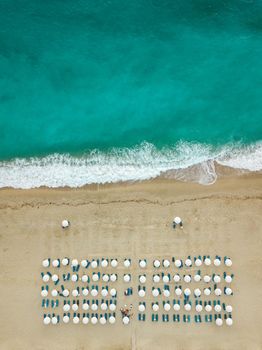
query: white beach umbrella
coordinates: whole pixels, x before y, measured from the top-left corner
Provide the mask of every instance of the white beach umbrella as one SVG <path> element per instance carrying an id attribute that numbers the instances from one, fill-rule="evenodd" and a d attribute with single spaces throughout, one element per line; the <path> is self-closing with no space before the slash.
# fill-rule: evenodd
<path id="1" fill-rule="evenodd" d="M 87 296 L 89 294 L 89 290 L 86 288 L 85 287 L 82 291 L 82 295 L 85 296 Z"/>
<path id="2" fill-rule="evenodd" d="M 211 263 L 211 259 L 207 257 L 208 258 L 205 258 L 204 262 L 206 266 L 210 266 L 212 262 Z"/>
<path id="3" fill-rule="evenodd" d="M 50 324 L 51 320 L 49 316 L 46 316 L 43 321 L 45 325 L 46 325 Z"/>
<path id="4" fill-rule="evenodd" d="M 102 278 L 102 279 L 104 282 L 108 282 L 109 280 L 110 279 L 108 274 L 104 274 Z"/>
<path id="5" fill-rule="evenodd" d="M 198 257 L 195 261 L 195 265 L 198 267 L 202 265 L 202 262 Z"/>
<path id="6" fill-rule="evenodd" d="M 72 274 L 71 278 L 72 282 L 76 282 L 78 279 L 78 278 L 77 274 Z"/>
<path id="7" fill-rule="evenodd" d="M 180 305 L 177 303 L 176 302 L 173 306 L 173 308 L 175 311 L 179 311 L 180 309 Z"/>
<path id="8" fill-rule="evenodd" d="M 201 280 L 201 276 L 198 274 L 197 273 L 194 277 L 194 281 L 196 282 L 200 282 Z"/>
<path id="9" fill-rule="evenodd" d="M 198 288 L 197 287 L 194 291 L 194 295 L 197 297 L 199 297 L 201 294 L 201 290 Z"/>
<path id="10" fill-rule="evenodd" d="M 88 276 L 87 275 L 83 275 L 81 279 L 82 281 L 82 282 L 86 283 L 88 280 Z"/>
<path id="11" fill-rule="evenodd" d="M 103 259 L 101 263 L 101 266 L 104 268 L 108 266 L 108 261 L 105 259 Z"/>
<path id="12" fill-rule="evenodd" d="M 49 281 L 50 277 L 48 274 L 45 274 L 42 279 L 43 281 L 43 282 L 47 283 Z"/>
<path id="13" fill-rule="evenodd" d="M 42 266 L 45 267 L 49 267 L 50 264 L 48 259 L 46 259 L 42 261 Z"/>
<path id="14" fill-rule="evenodd" d="M 68 297 L 69 295 L 69 290 L 68 289 L 64 289 L 62 293 L 64 297 Z"/>
<path id="15" fill-rule="evenodd" d="M 177 259 L 176 261 L 175 259 L 175 266 L 179 268 L 179 266 L 180 268 L 182 264 L 181 260 Z"/>
<path id="16" fill-rule="evenodd" d="M 111 274 L 110 276 L 110 280 L 111 282 L 115 282 L 117 279 L 117 278 L 116 274 Z"/>
<path id="17" fill-rule="evenodd" d="M 233 321 L 231 317 L 228 317 L 226 320 L 226 325 L 228 326 L 232 326 L 233 325 Z"/>
<path id="18" fill-rule="evenodd" d="M 74 289 L 72 292 L 72 296 L 76 297 L 79 296 L 79 293 L 77 289 Z"/>
<path id="19" fill-rule="evenodd" d="M 216 258 L 214 261 L 214 265 L 216 266 L 220 266 L 221 262 L 220 259 Z"/>
<path id="20" fill-rule="evenodd" d="M 110 295 L 113 296 L 117 295 L 115 294 L 117 293 L 115 288 L 112 288 L 110 291 Z"/>
<path id="21" fill-rule="evenodd" d="M 157 304 L 153 304 L 152 307 L 153 311 L 156 312 L 159 310 L 159 305 Z"/>
<path id="22" fill-rule="evenodd" d="M 69 221 L 64 219 L 61 224 L 62 226 L 62 228 L 66 228 L 69 227 Z"/>
<path id="23" fill-rule="evenodd" d="M 98 264 L 96 260 L 92 260 L 91 265 L 92 268 L 97 268 L 98 266 Z"/>
<path id="24" fill-rule="evenodd" d="M 111 262 L 111 266 L 115 268 L 116 266 L 117 268 L 118 263 L 116 259 L 112 259 Z"/>
<path id="25" fill-rule="evenodd" d="M 163 261 L 163 265 L 166 269 L 167 268 L 170 266 L 170 261 L 166 259 Z"/>
<path id="26" fill-rule="evenodd" d="M 160 265 L 160 261 L 156 259 L 156 261 L 155 259 L 153 264 L 155 268 L 159 268 L 161 264 Z"/>
<path id="27" fill-rule="evenodd" d="M 70 309 L 70 305 L 68 304 L 64 304 L 63 306 L 63 310 L 64 312 L 68 312 Z"/>
<path id="28" fill-rule="evenodd" d="M 86 311 L 89 310 L 89 304 L 87 303 L 83 303 L 82 305 L 82 309 Z"/>
<path id="29" fill-rule="evenodd" d="M 145 268 L 147 264 L 145 260 L 141 260 L 139 263 L 139 265 L 141 268 Z"/>
<path id="30" fill-rule="evenodd" d="M 208 312 L 211 312 L 212 310 L 212 306 L 208 304 L 205 306 L 205 310 Z"/>
<path id="31" fill-rule="evenodd" d="M 41 292 L 41 296 L 44 298 L 48 296 L 48 291 L 45 289 L 44 288 Z"/>
<path id="32" fill-rule="evenodd" d="M 159 283 L 160 281 L 160 277 L 158 275 L 154 275 L 153 277 L 153 281 L 156 283 Z"/>
<path id="33" fill-rule="evenodd" d="M 182 221 L 180 217 L 175 217 L 173 221 L 175 224 L 179 225 Z"/>
<path id="34" fill-rule="evenodd" d="M 222 309 L 220 305 L 218 304 L 216 304 L 214 308 L 215 311 L 217 312 L 221 312 Z"/>
<path id="35" fill-rule="evenodd" d="M 78 306 L 75 302 L 73 305 L 72 303 L 72 309 L 73 311 L 77 311 L 78 310 Z"/>
<path id="36" fill-rule="evenodd" d="M 88 324 L 89 322 L 89 317 L 84 316 L 82 320 L 83 325 L 84 324 Z"/>
<path id="37" fill-rule="evenodd" d="M 221 281 L 221 280 L 220 276 L 216 275 L 214 277 L 214 282 L 216 283 L 220 283 Z"/>
<path id="38" fill-rule="evenodd" d="M 164 283 L 168 283 L 169 281 L 169 277 L 166 275 L 163 276 L 163 281 Z"/>
<path id="39" fill-rule="evenodd" d="M 53 282 L 59 281 L 58 280 L 58 275 L 57 274 L 53 274 L 51 278 Z"/>
<path id="40" fill-rule="evenodd" d="M 211 276 L 207 275 L 205 275 L 204 278 L 203 278 L 205 283 L 209 283 L 211 280 Z"/>
<path id="41" fill-rule="evenodd" d="M 155 289 L 152 290 L 152 294 L 155 298 L 156 297 L 159 295 L 159 290 L 155 288 Z"/>
<path id="42" fill-rule="evenodd" d="M 204 294 L 207 296 L 209 296 L 211 294 L 211 290 L 209 288 L 205 288 L 204 290 Z"/>
<path id="43" fill-rule="evenodd" d="M 169 297 L 170 295 L 170 291 L 168 289 L 164 289 L 163 291 L 163 295 L 166 297 Z"/>
<path id="44" fill-rule="evenodd" d="M 130 319 L 128 318 L 130 317 L 124 316 L 122 321 L 124 321 L 122 322 L 126 325 L 129 324 Z"/>
<path id="45" fill-rule="evenodd" d="M 185 265 L 188 267 L 191 267 L 192 265 L 192 263 L 191 259 L 187 258 L 185 261 Z"/>
<path id="46" fill-rule="evenodd" d="M 221 296 L 222 292 L 220 288 L 216 288 L 214 292 L 216 296 Z"/>
<path id="47" fill-rule="evenodd" d="M 225 289 L 225 294 L 227 295 L 231 295 L 232 293 L 232 289 L 228 287 Z"/>
<path id="48" fill-rule="evenodd" d="M 101 303 L 101 307 L 100 305 L 101 309 L 102 310 L 104 311 L 107 310 L 107 308 L 108 308 L 106 303 Z"/>
<path id="49" fill-rule="evenodd" d="M 100 317 L 99 321 L 101 325 L 105 325 L 106 323 L 106 319 L 103 315 L 102 317 Z"/>
<path id="50" fill-rule="evenodd" d="M 139 312 L 144 312 L 145 311 L 145 307 L 144 304 L 139 304 L 138 308 Z"/>
<path id="51" fill-rule="evenodd" d="M 125 274 L 123 278 L 125 280 L 123 281 L 127 283 L 130 282 L 130 278 L 131 280 L 130 276 L 131 275 Z"/>
<path id="52" fill-rule="evenodd" d="M 55 289 L 53 289 L 51 293 L 52 296 L 55 297 L 58 295 L 58 291 Z"/>
<path id="53" fill-rule="evenodd" d="M 59 261 L 56 259 L 52 261 L 53 268 L 54 267 L 58 267 L 59 265 Z"/>
<path id="54" fill-rule="evenodd" d="M 175 274 L 173 278 L 174 280 L 174 282 L 179 282 L 181 279 L 179 275 L 180 274 Z"/>
<path id="55" fill-rule="evenodd" d="M 145 293 L 146 294 L 144 290 L 142 289 L 141 288 L 138 292 L 139 297 L 145 297 Z"/>
<path id="56" fill-rule="evenodd" d="M 87 260 L 86 259 L 81 261 L 81 266 L 85 268 L 87 265 Z"/>
<path id="57" fill-rule="evenodd" d="M 217 326 L 222 326 L 223 322 L 223 321 L 221 318 L 217 318 L 216 321 L 215 321 Z"/>
<path id="58" fill-rule="evenodd" d="M 116 309 L 116 305 L 113 303 L 112 302 L 109 306 L 110 311 L 115 311 Z"/>
<path id="59" fill-rule="evenodd" d="M 73 267 L 79 266 L 78 265 L 78 260 L 77 259 L 73 259 L 71 263 Z"/>
<path id="60" fill-rule="evenodd" d="M 230 275 L 226 275 L 225 278 L 225 282 L 227 283 L 231 283 L 232 281 L 232 277 Z"/>
<path id="61" fill-rule="evenodd" d="M 203 308 L 202 305 L 198 304 L 197 304 L 195 308 L 196 312 L 201 312 Z"/>
<path id="62" fill-rule="evenodd" d="M 187 311 L 190 311 L 191 309 L 191 305 L 187 303 L 187 304 L 184 305 L 184 309 Z"/>
<path id="63" fill-rule="evenodd" d="M 109 318 L 109 322 L 110 324 L 114 324 L 116 321 L 115 317 L 114 316 L 110 316 Z"/>
<path id="64" fill-rule="evenodd" d="M 68 322 L 69 324 L 69 320 L 70 320 L 68 315 L 64 315 L 66 316 L 63 316 L 63 322 L 67 324 Z"/>
<path id="65" fill-rule="evenodd" d="M 94 297 L 98 295 L 98 291 L 96 289 L 92 289 L 91 292 L 90 292 L 93 297 L 94 295 Z"/>
<path id="66" fill-rule="evenodd" d="M 131 264 L 129 259 L 125 259 L 124 261 L 124 265 L 126 268 L 130 267 Z"/>
<path id="67" fill-rule="evenodd" d="M 105 288 L 104 287 L 101 291 L 101 295 L 104 297 L 106 297 L 108 294 L 108 290 Z"/>
<path id="68" fill-rule="evenodd" d="M 185 275 L 184 278 L 184 282 L 188 283 L 191 282 L 191 277 L 189 275 Z"/>
<path id="69" fill-rule="evenodd" d="M 68 258 L 63 258 L 62 260 L 62 264 L 63 266 L 67 266 L 69 263 L 69 262 Z"/>
<path id="70" fill-rule="evenodd" d="M 143 275 L 142 274 L 139 278 L 140 283 L 144 284 L 146 281 L 146 277 Z"/>
<path id="71" fill-rule="evenodd" d="M 52 324 L 56 325 L 58 322 L 58 320 L 56 316 L 53 316 L 51 320 Z"/>
<path id="72" fill-rule="evenodd" d="M 92 275 L 92 279 L 95 283 L 96 282 L 99 280 L 99 275 L 95 273 L 95 274 Z"/>
<path id="73" fill-rule="evenodd" d="M 97 317 L 93 316 L 91 319 L 91 323 L 94 325 L 97 324 L 98 320 Z"/>
<path id="74" fill-rule="evenodd" d="M 93 311 L 97 311 L 98 309 L 98 305 L 96 303 L 92 303 L 94 304 L 91 304 L 91 310 Z"/>
<path id="75" fill-rule="evenodd" d="M 187 288 L 184 290 L 184 294 L 187 296 L 191 295 L 191 290 L 188 288 Z"/>
<path id="76" fill-rule="evenodd" d="M 73 322 L 74 324 L 78 324 L 80 320 L 78 316 L 74 316 L 76 317 L 73 317 Z"/>
<path id="77" fill-rule="evenodd" d="M 180 288 L 176 288 L 175 290 L 175 294 L 178 296 L 182 295 L 182 289 Z"/>
<path id="78" fill-rule="evenodd" d="M 227 305 L 226 308 L 226 312 L 231 313 L 233 311 L 233 307 L 231 305 Z"/>
<path id="79" fill-rule="evenodd" d="M 228 257 L 225 261 L 225 265 L 228 267 L 232 266 L 232 260 L 229 258 Z"/>
<path id="80" fill-rule="evenodd" d="M 171 307 L 169 303 L 165 303 L 164 306 L 164 310 L 166 311 L 170 311 Z"/>

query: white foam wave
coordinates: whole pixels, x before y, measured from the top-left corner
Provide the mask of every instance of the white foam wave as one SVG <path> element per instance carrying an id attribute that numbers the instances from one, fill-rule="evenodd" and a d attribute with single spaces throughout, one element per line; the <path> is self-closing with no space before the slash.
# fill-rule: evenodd
<path id="1" fill-rule="evenodd" d="M 9 187 L 26 189 L 43 186 L 52 187 L 80 187 L 87 184 L 98 183 L 108 183 L 124 181 L 131 181 L 144 180 L 156 177 L 162 173 L 171 170 L 181 169 L 177 178 L 184 181 L 192 181 L 204 184 L 212 184 L 216 179 L 214 161 L 227 166 L 255 171 L 262 169 L 262 141 L 248 146 L 243 146 L 236 144 L 215 148 L 209 145 L 194 143 L 180 142 L 174 147 L 158 149 L 153 145 L 148 143 L 144 143 L 131 149 L 126 148 L 118 149 L 113 149 L 109 152 L 103 152 L 95 150 L 80 157 L 75 157 L 68 154 L 61 155 L 57 154 L 47 156 L 43 158 L 38 158 L 18 159 L 0 162 L 0 187 Z M 201 171 L 194 175 L 184 176 L 182 170 L 199 163 Z"/>

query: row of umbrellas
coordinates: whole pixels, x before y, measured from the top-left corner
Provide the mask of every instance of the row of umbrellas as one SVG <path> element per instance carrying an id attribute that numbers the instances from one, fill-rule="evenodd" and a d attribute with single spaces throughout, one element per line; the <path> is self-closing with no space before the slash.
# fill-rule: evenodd
<path id="1" fill-rule="evenodd" d="M 105 297 L 109 295 L 113 297 L 115 297 L 117 293 L 117 291 L 115 288 L 111 288 L 109 291 L 108 288 L 102 288 L 100 294 L 101 292 L 101 296 Z M 80 292 L 78 289 L 73 289 L 71 292 L 72 297 L 76 297 L 80 296 Z M 95 297 L 99 295 L 98 289 L 94 288 L 90 291 L 91 296 Z M 41 295 L 43 298 L 47 297 L 49 293 L 47 289 L 42 289 L 41 291 Z M 64 289 L 62 292 L 62 294 L 64 297 L 68 297 L 70 295 L 70 291 L 68 289 Z M 83 288 L 82 291 L 82 295 L 84 296 L 88 296 L 89 294 L 89 289 L 87 288 Z M 52 296 L 56 296 L 60 293 L 56 290 L 52 290 L 51 294 Z"/>
<path id="2" fill-rule="evenodd" d="M 100 318 L 94 315 L 90 317 L 86 316 L 83 316 L 82 319 L 82 323 L 84 324 L 88 324 L 90 321 L 90 323 L 96 325 L 94 324 L 100 323 L 101 325 L 105 325 L 106 323 L 113 324 L 117 321 L 116 320 L 115 316 L 112 315 L 108 317 L 108 321 L 107 318 L 105 316 L 101 316 Z M 51 316 L 46 316 L 45 318 L 44 316 L 43 322 L 45 325 L 54 324 L 54 325 L 58 324 L 59 320 L 58 322 L 59 318 L 57 316 L 49 317 Z M 75 324 L 79 324 L 80 322 L 80 315 L 76 315 L 72 318 L 72 322 Z M 70 322 L 70 316 L 66 315 L 64 315 L 63 318 L 63 322 L 67 324 L 68 323 Z"/>
<path id="3" fill-rule="evenodd" d="M 210 257 L 206 257 L 203 259 L 200 257 L 191 260 L 191 258 L 187 258 L 184 262 L 185 267 L 190 267 L 194 265 L 199 268 L 202 264 L 208 266 L 212 265 L 212 261 Z M 110 266 L 114 268 L 118 266 L 118 259 L 114 258 L 109 261 L 109 259 L 101 259 L 101 266 L 105 268 L 106 267 Z M 73 267 L 81 266 L 85 268 L 88 266 L 89 260 L 85 259 L 80 262 L 76 259 L 72 259 L 71 264 L 72 268 Z M 140 268 L 147 268 L 147 259 L 140 259 L 139 264 Z M 90 263 L 91 268 L 97 268 L 99 265 L 99 260 L 93 259 Z M 226 256 L 224 259 L 224 264 L 228 267 L 232 266 L 232 260 Z M 183 261 L 180 259 L 175 259 L 174 262 L 175 266 L 179 268 L 183 266 Z M 50 267 L 51 259 L 44 259 L 42 263 L 43 267 Z M 221 266 L 221 257 L 217 257 L 213 261 L 214 266 Z M 61 261 L 62 266 L 66 266 L 70 264 L 70 258 L 64 258 Z M 153 260 L 153 266 L 158 269 L 161 265 L 161 261 L 157 259 Z M 60 265 L 60 259 L 55 259 L 51 262 L 53 267 L 59 267 Z M 162 266 L 166 268 L 170 267 L 170 260 L 164 259 L 162 262 Z M 127 268 L 131 266 L 131 259 L 124 259 L 123 265 Z"/>
<path id="4" fill-rule="evenodd" d="M 188 297 L 192 294 L 191 289 L 187 288 L 186 287 L 183 291 L 181 287 L 177 287 L 176 289 L 175 287 L 175 293 L 177 296 L 181 296 L 183 294 Z M 161 294 L 161 290 L 158 288 L 154 288 L 153 287 L 152 292 L 153 297 L 157 297 Z M 233 294 L 233 292 L 231 288 L 228 287 L 224 289 L 224 294 L 229 296 Z M 194 289 L 193 293 L 195 297 L 200 297 L 202 293 L 200 289 L 196 288 L 197 289 Z M 204 288 L 203 292 L 205 296 L 209 296 L 211 293 L 211 289 L 210 287 L 208 288 Z M 162 289 L 162 293 L 165 297 L 169 297 L 171 294 L 169 289 L 164 289 L 163 291 Z M 139 297 L 145 297 L 146 293 L 147 292 L 143 289 L 139 289 L 138 293 Z M 219 287 L 214 290 L 214 294 L 217 296 L 221 296 L 222 295 L 222 291 Z"/>
<path id="5" fill-rule="evenodd" d="M 84 302 L 82 305 L 82 309 L 85 311 L 87 311 L 91 309 L 92 311 L 96 311 L 99 309 L 99 305 L 96 303 L 92 303 L 90 306 L 89 303 Z M 116 309 L 116 304 L 112 303 L 108 305 L 107 303 L 103 302 L 100 305 L 100 309 L 104 311 L 108 310 L 109 309 L 111 311 L 115 311 Z M 70 311 L 71 308 L 74 312 L 75 311 L 79 310 L 79 306 L 77 303 L 73 303 L 71 307 L 70 304 L 64 304 L 63 307 L 63 311 L 66 312 Z"/>

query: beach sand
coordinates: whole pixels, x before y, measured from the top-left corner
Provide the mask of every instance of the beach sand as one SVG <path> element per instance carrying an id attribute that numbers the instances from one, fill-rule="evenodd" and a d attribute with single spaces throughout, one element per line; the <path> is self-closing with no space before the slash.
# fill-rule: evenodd
<path id="1" fill-rule="evenodd" d="M 52 349 L 57 350 L 112 349 L 177 349 L 182 350 L 243 349 L 258 350 L 262 349 L 262 272 L 262 231 L 261 224 L 262 202 L 262 175 L 254 174 L 221 179 L 211 186 L 204 186 L 161 179 L 139 183 L 98 186 L 90 186 L 80 189 L 48 189 L 20 190 L 4 189 L 0 191 L 0 240 L 1 244 L 0 267 L 0 311 L 0 349 L 29 350 Z M 40 290 L 42 284 L 40 276 L 42 259 L 49 257 L 54 258 L 68 256 L 72 258 L 95 257 L 131 257 L 134 263 L 131 270 L 134 277 L 138 272 L 136 261 L 141 258 L 147 258 L 149 262 L 155 257 L 189 256 L 208 254 L 229 255 L 233 261 L 232 271 L 235 275 L 232 287 L 234 294 L 232 298 L 234 325 L 218 327 L 214 324 L 179 324 L 158 322 L 152 324 L 149 309 L 146 322 L 138 322 L 135 308 L 135 315 L 129 326 L 124 326 L 119 320 L 114 326 L 61 324 L 57 326 L 43 326 Z M 123 296 L 123 283 L 118 282 L 120 295 L 119 302 L 137 305 L 138 300 L 137 293 L 127 299 Z M 184 222 L 184 230 L 173 230 L 171 224 L 174 215 L 180 215 Z M 59 225 L 64 218 L 70 219 L 71 225 L 69 230 L 63 231 Z M 117 271 L 120 277 L 124 271 L 122 267 Z M 152 273 L 151 263 L 146 273 Z M 135 289 L 137 283 L 133 281 Z"/>

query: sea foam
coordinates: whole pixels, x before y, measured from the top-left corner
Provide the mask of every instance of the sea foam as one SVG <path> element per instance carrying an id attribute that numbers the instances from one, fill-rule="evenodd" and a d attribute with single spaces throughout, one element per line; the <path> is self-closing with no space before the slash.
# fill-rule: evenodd
<path id="1" fill-rule="evenodd" d="M 67 154 L 55 154 L 40 158 L 26 158 L 0 162 L 0 188 L 9 187 L 27 189 L 43 186 L 52 187 L 80 187 L 89 184 L 98 183 L 102 184 L 124 181 L 137 181 L 151 179 L 174 169 L 175 178 L 179 180 L 197 182 L 205 185 L 214 183 L 217 178 L 214 162 L 222 165 L 238 169 L 245 169 L 249 171 L 262 171 L 262 141 L 251 145 L 233 144 L 216 147 L 209 145 L 197 143 L 181 142 L 172 147 L 158 149 L 152 144 L 145 142 L 138 146 L 133 148 L 112 149 L 107 152 L 94 150 L 79 156 L 74 156 Z M 196 165 L 194 172 L 189 172 L 184 170 Z"/>

